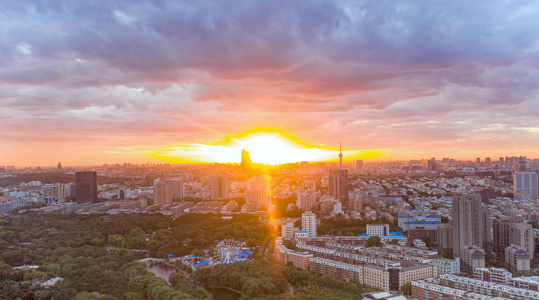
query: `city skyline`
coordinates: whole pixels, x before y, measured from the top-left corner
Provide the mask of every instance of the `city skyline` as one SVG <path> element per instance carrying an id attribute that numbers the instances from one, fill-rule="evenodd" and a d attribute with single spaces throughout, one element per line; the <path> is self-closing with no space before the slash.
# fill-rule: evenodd
<path id="1" fill-rule="evenodd" d="M 0 50 L 3 55 L 0 73 L 0 152 L 1 164 L 21 166 L 44 166 L 61 161 L 65 166 L 100 165 L 106 163 L 167 163 L 175 159 L 165 155 L 179 149 L 192 149 L 180 153 L 180 161 L 212 163 L 193 154 L 201 149 L 224 145 L 228 139 L 258 129 L 281 132 L 295 138 L 292 146 L 305 152 L 336 150 L 339 140 L 343 142 L 345 159 L 396 160 L 442 157 L 471 160 L 477 157 L 536 156 L 539 143 L 538 96 L 539 63 L 537 3 L 517 2 L 472 3 L 461 1 L 397 3 L 386 1 L 369 2 L 331 1 L 305 2 L 273 1 L 245 2 L 158 2 L 141 1 L 126 3 L 67 1 L 36 4 L 30 1 L 7 1 L 0 6 L 3 17 Z"/>

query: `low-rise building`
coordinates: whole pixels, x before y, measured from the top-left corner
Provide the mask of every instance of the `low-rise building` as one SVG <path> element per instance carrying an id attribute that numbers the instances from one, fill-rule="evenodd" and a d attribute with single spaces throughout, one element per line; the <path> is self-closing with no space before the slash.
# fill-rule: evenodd
<path id="1" fill-rule="evenodd" d="M 477 246 L 472 245 L 463 247 L 461 253 L 464 255 L 461 258 L 461 270 L 467 273 L 471 274 L 475 268 L 485 268 L 485 251 L 481 248 Z"/>
<path id="2" fill-rule="evenodd" d="M 528 277 L 520 277 L 510 278 L 509 283 L 509 285 L 514 286 L 512 287 L 522 288 L 534 291 L 539 291 L 539 276 L 530 276 Z"/>
<path id="3" fill-rule="evenodd" d="M 509 245 L 505 250 L 505 265 L 511 272 L 526 273 L 530 273 L 531 269 L 530 263 L 532 258 L 529 252 L 525 248 L 515 245 Z"/>
<path id="4" fill-rule="evenodd" d="M 475 279 L 492 282 L 503 284 L 509 284 L 512 277 L 512 273 L 502 268 L 478 268 L 473 270 L 473 278 Z"/>
<path id="5" fill-rule="evenodd" d="M 387 224 L 367 224 L 366 227 L 366 234 L 370 236 L 385 236 L 390 234 L 390 226 Z"/>
<path id="6" fill-rule="evenodd" d="M 458 258 L 452 259 L 442 258 L 432 259 L 431 265 L 434 265 L 438 267 L 438 274 L 456 274 L 460 272 L 460 261 Z"/>
<path id="7" fill-rule="evenodd" d="M 309 268 L 309 259 L 313 257 L 313 255 L 308 252 L 290 251 L 288 253 L 288 262 L 290 262 L 296 267 L 304 270 L 308 270 Z"/>

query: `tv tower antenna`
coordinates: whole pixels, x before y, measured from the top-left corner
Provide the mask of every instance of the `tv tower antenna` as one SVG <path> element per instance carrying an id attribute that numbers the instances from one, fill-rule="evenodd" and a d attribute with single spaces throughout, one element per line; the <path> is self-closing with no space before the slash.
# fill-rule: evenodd
<path id="1" fill-rule="evenodd" d="M 340 169 L 342 169 L 342 156 L 343 158 L 342 149 L 342 144 L 340 141 L 340 151 L 339 155 L 340 163 Z"/>

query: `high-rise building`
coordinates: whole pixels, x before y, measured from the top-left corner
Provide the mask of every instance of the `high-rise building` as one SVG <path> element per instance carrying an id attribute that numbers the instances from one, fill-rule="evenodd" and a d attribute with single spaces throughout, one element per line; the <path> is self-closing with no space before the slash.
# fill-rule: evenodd
<path id="1" fill-rule="evenodd" d="M 519 161 L 516 163 L 515 168 L 513 175 L 513 193 L 515 199 L 526 199 L 537 200 L 539 197 L 538 188 L 538 184 L 539 180 L 538 175 L 535 171 L 531 171 L 527 170 L 527 161 L 522 157 L 520 157 Z"/>
<path id="2" fill-rule="evenodd" d="M 264 207 L 268 208 L 272 204 L 271 181 L 270 177 L 267 175 L 259 175 L 248 180 L 247 184 L 246 195 L 246 201 L 253 204 L 257 207 Z"/>
<path id="3" fill-rule="evenodd" d="M 345 207 L 348 207 L 348 170 L 342 169 L 342 151 L 341 149 L 339 154 L 340 162 L 340 169 L 331 170 L 329 175 L 328 182 L 329 188 L 328 192 L 330 196 L 331 196 L 335 199 L 342 200 Z"/>
<path id="4" fill-rule="evenodd" d="M 436 163 L 436 158 L 431 158 L 431 159 L 427 161 L 427 169 L 430 171 L 436 171 L 438 170 L 437 161 Z"/>
<path id="5" fill-rule="evenodd" d="M 210 190 L 210 197 L 213 199 L 224 199 L 229 198 L 229 196 L 230 186 L 228 177 L 229 176 L 220 174 L 221 175 L 215 175 L 211 177 Z"/>
<path id="6" fill-rule="evenodd" d="M 481 162 L 480 157 L 477 157 L 476 160 L 476 164 L 479 165 L 480 165 Z"/>
<path id="7" fill-rule="evenodd" d="M 498 217 L 493 218 L 493 251 L 497 253 L 503 253 L 506 247 L 510 245 L 511 224 L 515 222 L 514 220 L 505 220 Z"/>
<path id="8" fill-rule="evenodd" d="M 184 197 L 184 186 L 183 179 L 180 177 L 176 177 L 172 178 L 167 178 L 166 180 L 168 197 L 172 199 L 172 201 L 176 199 L 180 199 Z"/>
<path id="9" fill-rule="evenodd" d="M 297 195 L 296 205 L 299 209 L 307 211 L 311 211 L 316 205 L 317 194 L 313 191 L 301 191 L 303 192 L 298 192 Z"/>
<path id="10" fill-rule="evenodd" d="M 512 223 L 511 226 L 510 240 L 510 244 L 519 246 L 523 248 L 533 257 L 535 249 L 535 245 L 534 241 L 535 233 L 533 228 L 531 224 L 523 223 Z"/>
<path id="11" fill-rule="evenodd" d="M 82 171 L 75 173 L 76 189 L 76 202 L 82 203 L 83 202 L 87 202 L 98 203 L 98 194 L 97 173 L 92 171 Z"/>
<path id="12" fill-rule="evenodd" d="M 309 237 L 316 237 L 317 235 L 316 220 L 316 215 L 310 211 L 308 211 L 302 214 L 302 230 L 307 231 Z"/>
<path id="13" fill-rule="evenodd" d="M 481 201 L 480 194 L 475 193 L 466 195 L 455 195 L 453 200 L 452 207 L 453 244 L 453 252 L 456 257 L 461 257 L 461 266 L 465 265 L 462 261 L 464 255 L 469 255 L 469 251 L 464 252 L 464 247 L 470 246 L 474 246 L 489 250 L 491 245 L 491 222 L 488 210 Z"/>
<path id="14" fill-rule="evenodd" d="M 248 174 L 252 172 L 252 163 L 249 152 L 244 149 L 242 149 L 241 154 L 241 158 L 240 167 L 241 173 Z"/>
<path id="15" fill-rule="evenodd" d="M 154 200 L 153 204 L 166 205 L 174 203 L 174 199 L 179 199 L 183 198 L 183 192 L 184 187 L 182 178 L 176 177 L 174 178 L 158 178 L 154 180 L 154 188 L 153 192 Z"/>
<path id="16" fill-rule="evenodd" d="M 155 178 L 153 184 L 153 204 L 167 204 L 166 196 L 167 194 L 166 183 L 164 178 Z"/>
<path id="17" fill-rule="evenodd" d="M 491 163 L 491 158 L 490 157 L 486 157 L 485 159 L 485 163 L 488 165 L 492 164 Z"/>
<path id="18" fill-rule="evenodd" d="M 344 200 L 348 198 L 348 171 L 341 169 L 330 170 L 329 178 L 328 179 L 329 189 L 328 193 L 335 199 L 340 199 Z"/>
<path id="19" fill-rule="evenodd" d="M 438 250 L 443 253 L 448 252 L 452 252 L 453 250 L 453 228 L 451 224 L 443 224 L 439 226 L 438 225 L 437 232 Z"/>
<path id="20" fill-rule="evenodd" d="M 363 164 L 364 164 L 363 160 L 357 160 L 356 163 L 356 168 L 357 170 L 361 170 L 363 168 Z"/>

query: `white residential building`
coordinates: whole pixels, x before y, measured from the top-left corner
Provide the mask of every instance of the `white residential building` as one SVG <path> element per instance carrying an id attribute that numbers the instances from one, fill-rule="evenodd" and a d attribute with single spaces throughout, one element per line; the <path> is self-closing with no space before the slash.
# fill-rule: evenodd
<path id="1" fill-rule="evenodd" d="M 452 259 L 442 258 L 432 259 L 431 265 L 434 265 L 438 267 L 438 274 L 458 274 L 460 271 L 460 259 L 458 258 Z"/>
<path id="2" fill-rule="evenodd" d="M 367 224 L 366 227 L 366 234 L 370 236 L 388 236 L 390 231 L 390 226 L 387 224 Z"/>
<path id="3" fill-rule="evenodd" d="M 302 230 L 308 232 L 308 236 L 311 237 L 315 237 L 317 236 L 316 223 L 316 215 L 310 211 L 308 211 L 302 214 Z"/>

